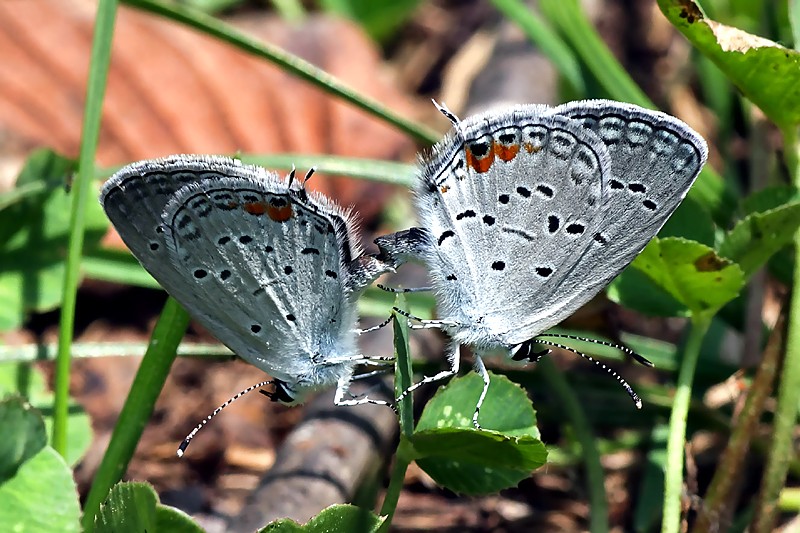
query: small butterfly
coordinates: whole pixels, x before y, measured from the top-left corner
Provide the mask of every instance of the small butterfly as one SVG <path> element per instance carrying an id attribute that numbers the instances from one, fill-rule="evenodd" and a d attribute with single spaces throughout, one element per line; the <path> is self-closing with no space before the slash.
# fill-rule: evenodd
<path id="1" fill-rule="evenodd" d="M 348 390 L 357 364 L 385 364 L 391 358 L 367 357 L 359 353 L 356 341 L 358 316 L 355 302 L 363 289 L 382 273 L 393 271 L 393 266 L 361 251 L 354 216 L 323 196 L 309 191 L 290 174 L 287 181 L 268 171 L 225 157 L 180 155 L 135 163 L 120 170 L 105 184 L 99 200 L 125 243 L 148 272 L 199 322 L 240 357 L 274 377 L 247 390 L 271 383 L 275 390 L 267 394 L 275 401 L 298 404 L 312 391 L 336 385 L 336 405 L 388 402 L 350 396 Z"/>
<path id="2" fill-rule="evenodd" d="M 643 249 L 680 204 L 707 159 L 707 143 L 682 121 L 666 114 L 607 99 L 572 102 L 553 108 L 541 105 L 525 105 L 480 114 L 461 121 L 446 108 L 438 107 L 453 123 L 453 129 L 420 162 L 415 204 L 420 227 L 375 240 L 386 257 L 395 257 L 398 264 L 409 259 L 420 261 L 428 268 L 440 320 L 421 320 L 418 326 L 440 328 L 451 336 L 450 368 L 409 388 L 404 395 L 425 383 L 453 376 L 459 369 L 459 345 L 469 345 L 476 351 L 476 368 L 484 380 L 484 389 L 472 421 L 478 427 L 478 414 L 490 382 L 480 355 L 501 348 L 517 359 L 535 360 L 542 355 L 533 349 L 534 337 L 565 319 L 607 286 Z M 620 376 L 612 372 L 640 405 L 640 400 Z"/>

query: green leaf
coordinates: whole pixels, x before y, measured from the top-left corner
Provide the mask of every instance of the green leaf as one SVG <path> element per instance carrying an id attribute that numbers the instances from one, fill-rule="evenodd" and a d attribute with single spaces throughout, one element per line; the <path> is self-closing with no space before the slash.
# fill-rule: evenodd
<path id="1" fill-rule="evenodd" d="M 95 519 L 94 532 L 124 533 L 128 532 L 133 533 L 166 531 L 178 533 L 202 533 L 202 529 L 186 514 L 174 508 L 160 504 L 156 492 L 148 483 L 126 482 L 115 485 L 110 491 L 107 499 L 101 506 L 100 510 Z"/>
<path id="2" fill-rule="evenodd" d="M 8 363 L 0 363 L 0 397 L 12 394 L 18 394 L 24 397 L 32 407 L 38 410 L 39 415 L 43 418 L 48 437 L 52 433 L 53 394 L 46 386 L 44 376 L 39 368 L 28 364 Z M 90 421 L 88 416 L 80 405 L 74 402 L 69 405 L 69 417 L 66 460 L 68 464 L 75 465 L 83 456 L 91 443 L 92 437 L 92 430 Z"/>
<path id="3" fill-rule="evenodd" d="M 686 197 L 659 232 L 658 236 L 662 238 L 669 237 L 681 237 L 699 242 L 712 247 L 715 242 L 715 225 L 709 212 L 701 206 L 698 201 L 690 197 Z"/>
<path id="4" fill-rule="evenodd" d="M 370 533 L 379 531 L 386 518 L 375 515 L 371 511 L 351 505 L 334 505 L 325 509 L 303 526 L 290 519 L 283 519 L 275 521 L 260 530 L 259 533 L 308 533 L 317 532 L 321 533 L 338 532 Z"/>
<path id="5" fill-rule="evenodd" d="M 16 203 L 0 211 L 0 301 L 4 302 L 0 310 L 0 331 L 16 328 L 22 324 L 28 311 L 46 311 L 58 306 L 62 296 L 64 272 L 64 260 L 68 244 L 70 201 L 69 194 L 62 188 L 47 189 L 48 185 L 42 185 L 46 188 L 41 193 Z M 23 185 L 39 182 L 45 184 L 52 182 L 54 172 L 65 172 L 74 163 L 52 153 L 37 152 L 31 158 L 20 176 Z M 108 227 L 108 222 L 98 202 L 91 202 L 86 211 L 86 234 L 85 247 L 89 249 L 98 246 Z"/>
<path id="6" fill-rule="evenodd" d="M 790 186 L 772 186 L 757 191 L 742 199 L 739 211 L 744 216 L 751 214 L 770 210 L 800 199 L 800 195 L 796 189 Z"/>
<path id="7" fill-rule="evenodd" d="M 49 532 L 69 533 L 81 531 L 79 522 L 81 513 L 76 485 L 73 479 L 72 472 L 61 456 L 49 446 L 45 446 L 38 453 L 22 464 L 14 476 L 0 485 L 0 532 L 23 531 L 28 533 Z"/>
<path id="8" fill-rule="evenodd" d="M 705 17 L 697 3 L 691 0 L 658 0 L 660 9 L 673 25 L 680 30 L 693 45 L 716 64 L 740 90 L 774 122 L 783 129 L 800 123 L 800 53 L 764 38 L 753 35 L 734 27 L 724 25 Z"/>
<path id="9" fill-rule="evenodd" d="M 535 414 L 525 391 L 505 377 L 492 375 L 488 393 L 481 409 L 480 422 L 488 429 L 479 431 L 472 426 L 472 416 L 484 383 L 477 374 L 473 373 L 455 380 L 438 391 L 426 406 L 410 442 L 416 453 L 418 465 L 440 484 L 456 492 L 467 494 L 488 494 L 516 485 L 546 461 L 547 452 L 539 437 Z"/>
<path id="10" fill-rule="evenodd" d="M 738 222 L 731 231 L 727 233 L 719 248 L 720 255 L 737 262 L 748 277 L 773 256 L 779 250 L 792 242 L 794 234 L 800 226 L 800 201 L 795 201 L 767 211 L 753 213 Z"/>
<path id="11" fill-rule="evenodd" d="M 610 300 L 618 304 L 646 315 L 668 317 L 689 316 L 689 309 L 649 277 L 642 271 L 635 268 L 627 268 L 607 287 L 607 295 Z"/>
<path id="12" fill-rule="evenodd" d="M 716 310 L 729 301 L 736 297 L 744 284 L 744 274 L 739 266 L 727 259 L 720 257 L 711 247 L 681 238 L 670 237 L 662 239 L 654 238 L 634 261 L 631 266 L 644 273 L 679 302 L 695 313 L 703 313 Z"/>
<path id="13" fill-rule="evenodd" d="M 0 484 L 13 476 L 23 463 L 38 453 L 47 444 L 47 437 L 45 427 L 41 415 L 20 397 L 11 397 L 0 402 L 0 425 L 3 429 L 4 437 L 0 442 Z"/>
<path id="14" fill-rule="evenodd" d="M 69 178 L 74 171 L 76 164 L 74 160 L 63 157 L 47 149 L 39 149 L 31 153 L 19 175 L 13 189 L 0 194 L 0 210 L 21 202 L 25 202 L 47 191 L 63 187 L 69 182 Z"/>

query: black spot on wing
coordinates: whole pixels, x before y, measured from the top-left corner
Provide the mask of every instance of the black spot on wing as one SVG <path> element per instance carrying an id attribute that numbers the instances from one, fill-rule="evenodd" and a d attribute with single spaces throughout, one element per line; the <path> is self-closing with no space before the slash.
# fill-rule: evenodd
<path id="1" fill-rule="evenodd" d="M 585 225 L 578 223 L 572 223 L 567 225 L 565 229 L 568 234 L 573 235 L 579 235 L 583 233 L 585 229 Z"/>
<path id="2" fill-rule="evenodd" d="M 554 195 L 554 191 L 550 186 L 542 184 L 538 184 L 536 188 L 536 192 L 541 196 L 548 198 L 552 198 Z"/>
<path id="3" fill-rule="evenodd" d="M 446 230 L 439 236 L 438 243 L 441 246 L 444 240 L 450 237 L 454 237 L 455 233 L 451 230 Z"/>
<path id="4" fill-rule="evenodd" d="M 554 215 L 549 215 L 548 218 L 548 230 L 551 234 L 556 232 L 559 229 L 560 225 L 560 221 L 558 217 Z"/>

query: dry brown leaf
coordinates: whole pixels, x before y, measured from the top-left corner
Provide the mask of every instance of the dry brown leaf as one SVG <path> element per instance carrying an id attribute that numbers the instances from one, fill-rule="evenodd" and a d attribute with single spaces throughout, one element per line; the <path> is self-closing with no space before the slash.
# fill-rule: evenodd
<path id="1" fill-rule="evenodd" d="M 176 153 L 320 153 L 383 159 L 410 158 L 415 147 L 402 133 L 255 57 L 185 27 L 129 8 L 119 9 L 97 158 L 100 165 L 113 165 Z M 95 3 L 31 0 L 0 3 L 0 132 L 20 138 L 26 147 L 48 146 L 73 157 L 78 153 Z M 373 44 L 352 23 L 315 16 L 292 28 L 280 20 L 258 13 L 231 21 L 259 38 L 290 50 L 336 76 L 360 92 L 384 102 L 398 112 L 410 112 L 410 101 L 381 73 L 381 59 Z M 316 178 L 310 186 L 335 197 L 344 205 L 354 204 L 367 219 L 381 209 L 389 189 L 372 184 L 335 178 Z"/>

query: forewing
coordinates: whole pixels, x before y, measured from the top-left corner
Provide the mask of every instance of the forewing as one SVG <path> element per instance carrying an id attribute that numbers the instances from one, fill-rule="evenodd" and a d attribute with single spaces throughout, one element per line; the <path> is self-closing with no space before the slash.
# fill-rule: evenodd
<path id="1" fill-rule="evenodd" d="M 354 341 L 350 330 L 355 324 L 355 305 L 342 295 L 353 290 L 350 272 L 357 239 L 349 215 L 321 196 L 307 193 L 297 185 L 290 193 L 287 183 L 261 168 L 241 164 L 238 160 L 223 157 L 182 155 L 132 164 L 120 170 L 105 184 L 99 200 L 125 243 L 150 274 L 174 297 L 225 344 L 242 357 L 280 379 L 294 382 L 303 370 L 309 369 L 307 360 L 293 358 L 299 350 L 307 356 L 317 347 L 321 351 L 351 351 Z M 249 202 L 238 194 L 238 202 L 203 202 L 222 185 L 235 191 L 240 186 L 263 201 Z M 226 234 L 232 241 L 248 234 L 252 242 L 225 242 Z M 313 305 L 309 305 L 309 294 L 314 294 Z M 196 233 L 203 238 L 191 240 Z"/>
<path id="2" fill-rule="evenodd" d="M 351 355 L 354 351 L 355 304 L 345 296 L 346 273 L 340 240 L 345 222 L 340 213 L 334 213 L 309 200 L 304 190 L 289 191 L 285 183 L 265 173 L 257 177 L 228 178 L 186 186 L 180 190 L 166 208 L 163 219 L 170 260 L 180 276 L 161 281 L 170 293 L 175 286 L 187 294 L 181 302 L 224 343 L 240 356 L 278 378 L 291 382 L 331 356 Z"/>
<path id="3" fill-rule="evenodd" d="M 513 336 L 522 335 L 527 339 L 574 311 L 563 307 L 557 288 L 568 275 L 589 275 L 576 269 L 587 249 L 598 244 L 595 239 L 603 224 L 600 216 L 605 178 L 610 162 L 605 146 L 596 136 L 582 129 L 579 123 L 547 112 L 543 106 L 520 106 L 507 113 L 479 115 L 460 123 L 457 133 L 438 144 L 434 156 L 424 163 L 418 203 L 422 225 L 431 232 L 431 243 L 427 260 L 440 302 L 439 316 L 486 330 L 497 342 L 508 343 Z"/>
<path id="4" fill-rule="evenodd" d="M 165 207 L 180 188 L 187 184 L 217 179 L 229 175 L 240 175 L 249 173 L 242 165 L 232 159 L 206 156 L 176 155 L 161 159 L 142 161 L 123 167 L 105 183 L 100 196 L 101 204 L 123 241 L 148 272 L 161 283 L 161 279 L 173 279 L 179 275 L 168 259 L 163 233 L 162 216 Z M 171 294 L 180 300 L 187 295 L 188 286 L 180 286 Z"/>

